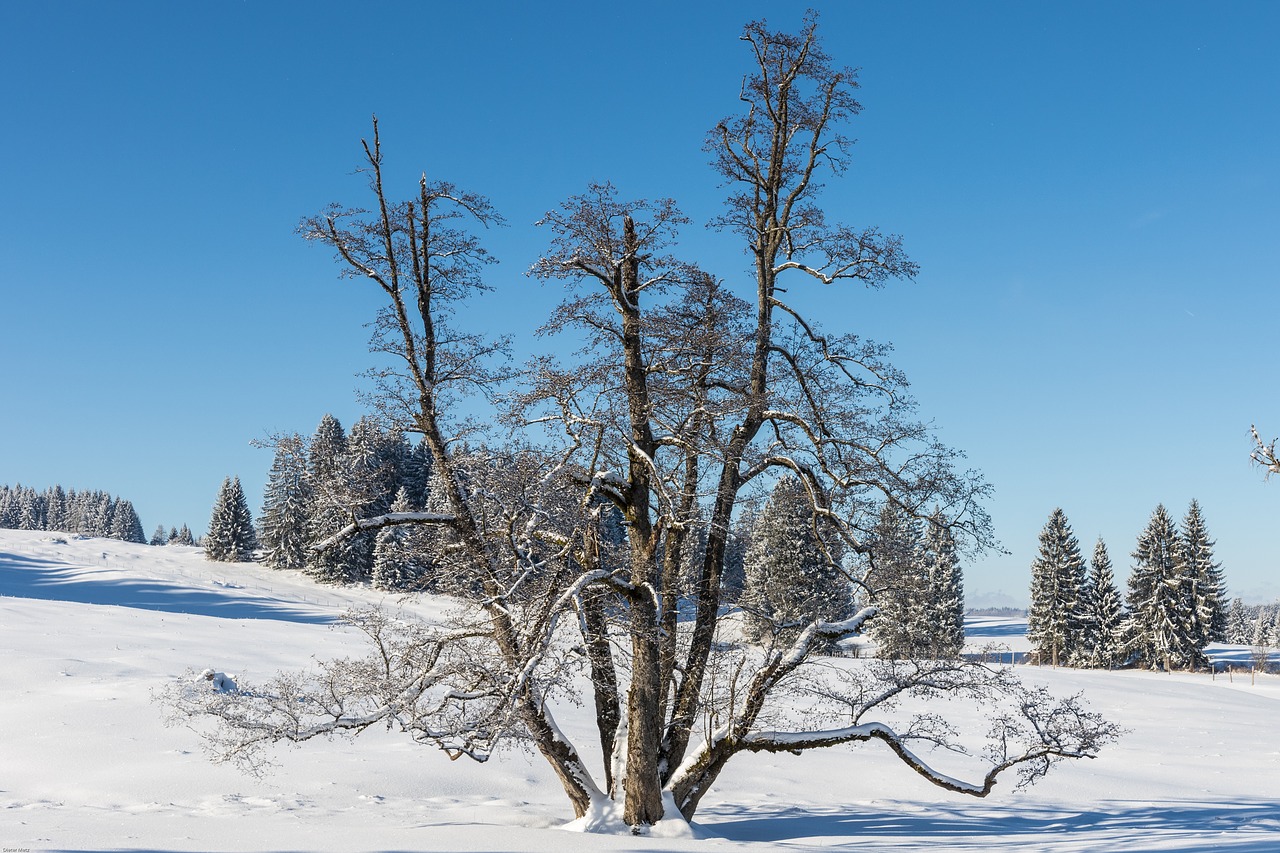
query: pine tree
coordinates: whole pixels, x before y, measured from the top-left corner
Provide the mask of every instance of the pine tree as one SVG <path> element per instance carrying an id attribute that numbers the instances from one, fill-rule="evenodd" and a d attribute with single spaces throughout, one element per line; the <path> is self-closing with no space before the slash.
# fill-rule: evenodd
<path id="1" fill-rule="evenodd" d="M 399 432 L 384 433 L 373 418 L 366 416 L 356 422 L 348 435 L 339 491 L 348 518 L 376 516 L 388 511 L 395 497 L 403 462 L 404 443 Z M 372 570 L 375 535 L 366 533 L 351 538 L 345 545 L 349 567 L 350 580 L 361 580 L 369 577 Z"/>
<path id="2" fill-rule="evenodd" d="M 420 441 L 404 459 L 401 469 L 399 485 L 405 489 L 410 505 L 416 510 L 421 510 L 427 502 L 434 466 L 431 452 L 425 441 Z"/>
<path id="3" fill-rule="evenodd" d="M 884 504 L 870 537 L 870 566 L 863 581 L 871 588 L 870 600 L 877 612 L 868 625 L 868 632 L 876 644 L 878 657 L 888 659 L 925 658 L 932 632 L 927 622 L 925 603 L 928 599 L 927 580 L 923 571 L 922 538 L 917 521 L 891 504 Z"/>
<path id="4" fill-rule="evenodd" d="M 195 544 L 194 538 L 188 526 L 184 523 L 178 530 L 174 538 L 170 540 L 170 544 L 174 544 L 190 546 Z"/>
<path id="5" fill-rule="evenodd" d="M 167 544 L 169 538 L 162 524 L 157 526 L 148 544 L 154 546 L 159 546 Z"/>
<path id="6" fill-rule="evenodd" d="M 308 521 L 312 504 L 306 473 L 306 447 L 302 436 L 295 434 L 281 439 L 277 444 L 273 463 L 264 493 L 264 503 L 260 519 L 263 563 L 272 569 L 302 569 L 306 563 L 308 539 Z"/>
<path id="7" fill-rule="evenodd" d="M 420 574 L 419 566 L 412 540 L 413 532 L 409 526 L 396 525 L 383 528 L 377 535 L 370 583 L 376 588 L 389 591 L 410 589 Z M 391 512 L 405 512 L 412 511 L 406 488 L 401 487 L 390 508 Z"/>
<path id="8" fill-rule="evenodd" d="M 1077 540 L 1062 509 L 1055 507 L 1039 537 L 1039 552 L 1032 564 L 1032 581 L 1027 635 L 1039 660 L 1057 666 L 1065 664 L 1083 649 L 1086 626 L 1083 618 L 1086 575 Z"/>
<path id="9" fill-rule="evenodd" d="M 1086 665 L 1101 668 L 1113 668 L 1125 662 L 1125 617 L 1123 603 L 1115 583 L 1112 564 L 1104 541 L 1100 536 L 1094 548 L 1088 587 L 1088 605 L 1090 636 Z"/>
<path id="10" fill-rule="evenodd" d="M 206 558 L 212 561 L 229 562 L 243 562 L 251 560 L 256 546 L 256 538 L 248 505 L 238 477 L 224 479 L 212 512 L 207 534 L 204 541 Z"/>
<path id="11" fill-rule="evenodd" d="M 1226 641 L 1227 630 L 1226 591 L 1220 564 L 1214 560 L 1212 550 L 1215 543 L 1209 537 L 1198 500 L 1192 499 L 1181 529 L 1181 553 L 1184 561 L 1183 572 L 1189 582 L 1187 586 L 1189 612 L 1194 620 L 1201 649 L 1211 642 Z"/>
<path id="12" fill-rule="evenodd" d="M 117 501 L 112 517 L 112 524 L 110 532 L 111 537 L 122 541 L 140 544 L 145 544 L 146 540 L 141 522 L 131 502 L 127 500 L 122 499 Z"/>
<path id="13" fill-rule="evenodd" d="M 1252 639 L 1253 625 L 1252 615 L 1241 598 L 1237 597 L 1232 600 L 1228 610 L 1227 623 L 1227 637 L 1226 642 L 1237 645 L 1249 645 Z"/>
<path id="14" fill-rule="evenodd" d="M 307 525 L 308 541 L 313 544 L 328 538 L 350 522 L 352 514 L 348 501 L 347 480 L 345 471 L 347 455 L 347 439 L 340 422 L 330 414 L 325 414 L 309 444 L 306 481 L 312 500 L 312 506 Z M 347 583 L 356 579 L 357 569 L 351 550 L 350 539 L 320 552 L 308 550 L 305 571 L 319 581 L 326 583 Z"/>
<path id="15" fill-rule="evenodd" d="M 745 587 L 745 556 L 751 542 L 751 533 L 759 513 L 749 509 L 743 511 L 733 523 L 726 545 L 721 581 L 721 597 L 726 604 L 735 604 L 739 602 Z"/>
<path id="16" fill-rule="evenodd" d="M 67 496 L 62 486 L 57 484 L 46 492 L 46 517 L 45 530 L 66 531 L 68 524 L 68 513 Z"/>
<path id="17" fill-rule="evenodd" d="M 753 531 L 752 541 L 744 560 L 746 585 L 742 598 L 745 634 L 749 639 L 786 644 L 791 642 L 807 624 L 818 619 L 832 621 L 848 618 L 853 605 L 849 580 L 840 569 L 832 565 L 832 554 L 823 550 L 807 493 L 801 483 L 793 477 L 785 477 L 777 483 Z"/>
<path id="18" fill-rule="evenodd" d="M 926 570 L 927 585 L 926 618 L 931 634 L 928 644 L 931 658 L 942 659 L 959 657 L 964 645 L 964 601 L 962 575 L 958 562 L 955 540 L 949 527 L 944 524 L 941 514 L 935 511 L 926 528 L 922 549 Z"/>
<path id="19" fill-rule="evenodd" d="M 1129 581 L 1128 599 L 1131 627 L 1130 641 L 1139 661 L 1153 669 L 1162 667 L 1169 671 L 1177 667 L 1198 665 L 1202 659 L 1199 631 L 1190 605 L 1191 601 L 1178 532 L 1162 503 L 1156 508 L 1147 527 L 1140 536 L 1134 553 L 1135 565 Z"/>

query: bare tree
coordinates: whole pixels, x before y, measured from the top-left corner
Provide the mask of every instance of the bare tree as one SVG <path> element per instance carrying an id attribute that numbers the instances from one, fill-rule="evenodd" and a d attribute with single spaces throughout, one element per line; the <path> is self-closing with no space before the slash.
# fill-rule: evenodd
<path id="1" fill-rule="evenodd" d="M 1263 441 L 1255 426 L 1251 425 L 1250 432 L 1255 446 L 1250 457 L 1253 462 L 1264 469 L 1268 478 L 1271 474 L 1280 473 L 1280 459 L 1277 455 L 1276 446 L 1278 439 L 1274 439 L 1269 443 Z"/>
<path id="2" fill-rule="evenodd" d="M 861 630 L 873 607 L 840 620 L 800 619 L 763 648 L 745 644 L 721 597 L 729 532 L 742 505 L 784 473 L 802 483 L 818 545 L 831 565 L 863 584 L 869 533 L 884 504 L 937 521 L 978 548 L 992 543 L 982 478 L 954 469 L 960 454 L 934 440 L 919 419 L 885 345 L 823 330 L 786 299 L 786 288 L 852 282 L 874 287 L 916 274 L 897 237 L 828 222 L 817 200 L 823 177 L 842 173 L 850 147 L 842 128 L 858 111 L 855 76 L 823 53 L 812 15 L 795 36 L 752 22 L 743 32 L 756 64 L 741 88 L 742 111 L 713 128 L 706 149 L 731 191 L 717 229 L 743 241 L 751 259 L 750 299 L 676 255 L 678 229 L 687 222 L 672 200 L 622 201 L 610 184 L 593 185 L 545 216 L 551 247 L 531 270 L 539 278 L 564 282 L 569 294 L 545 328 L 585 335 L 587 358 L 576 362 L 536 361 L 512 401 L 519 446 L 462 450 L 463 427 L 448 420 L 457 388 L 491 393 L 501 377 L 483 366 L 501 344 L 449 330 L 448 310 L 477 287 L 489 258 L 464 223 L 483 227 L 501 222 L 485 199 L 423 178 L 415 200 L 393 204 L 383 190 L 379 133 L 365 146 L 374 210 L 333 209 L 303 222 L 302 234 L 332 248 L 351 277 L 374 281 L 387 298 L 374 341 L 397 365 L 378 374 L 387 410 L 425 438 L 448 503 L 446 512 L 392 513 L 355 521 L 316 547 L 326 548 L 364 530 L 407 523 L 440 525 L 450 530 L 449 570 L 466 581 L 468 603 L 450 625 L 436 629 L 365 613 L 352 616 L 374 648 L 367 661 L 338 661 L 234 694 L 213 694 L 179 684 L 166 698 L 182 718 L 212 715 L 216 754 L 236 760 L 264 743 L 392 724 L 451 753 L 484 760 L 501 739 L 530 742 L 554 767 L 578 816 L 618 803 L 623 821 L 638 827 L 662 820 L 667 796 L 688 819 L 728 761 L 742 752 L 803 750 L 869 740 L 882 741 L 913 769 L 941 787 L 984 797 L 1007 769 L 1032 782 L 1059 759 L 1091 757 L 1117 730 L 1078 703 L 1022 688 L 1008 670 L 958 661 L 833 662 L 817 652 Z M 957 749 L 941 719 L 927 714 L 895 722 L 878 716 L 910 697 L 954 696 L 991 703 L 993 727 L 983 780 L 959 782 L 912 751 L 913 743 Z M 554 720 L 557 697 L 589 690 L 595 703 L 604 785 Z"/>

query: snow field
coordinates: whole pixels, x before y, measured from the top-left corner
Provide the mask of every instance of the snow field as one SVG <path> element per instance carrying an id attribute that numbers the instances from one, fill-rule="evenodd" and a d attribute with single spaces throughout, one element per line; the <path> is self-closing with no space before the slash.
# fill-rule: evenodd
<path id="1" fill-rule="evenodd" d="M 482 765 L 448 757 L 385 731 L 276 751 L 277 771 L 262 780 L 208 762 L 193 731 L 165 727 L 150 692 L 188 670 L 210 668 L 255 681 L 317 658 L 362 652 L 359 636 L 330 622 L 349 603 L 398 603 L 370 590 L 317 588 L 303 577 L 246 564 L 207 564 L 197 548 L 143 546 L 98 539 L 55 542 L 45 532 L 0 532 L 0 847 L 39 850 L 199 850 L 754 851 L 763 849 L 1087 851 L 1275 851 L 1280 843 L 1280 677 L 1225 675 L 1082 671 L 1019 666 L 1023 678 L 1062 693 L 1078 692 L 1129 732 L 1095 760 L 1065 765 L 1029 791 L 1014 791 L 1010 779 L 983 801 L 939 790 L 910 772 L 878 744 L 792 756 L 747 754 L 736 759 L 704 802 L 691 838 L 568 835 L 559 830 L 572 816 L 558 784 L 541 759 L 515 750 Z M 970 625 L 971 648 L 992 641 L 1025 649 L 1018 623 L 984 619 Z M 592 729 L 590 711 L 569 707 L 560 712 L 562 726 L 574 736 Z M 428 598 L 405 606 L 430 618 L 444 605 Z M 953 717 L 983 733 L 971 710 L 957 707 Z M 938 764 L 963 773 L 964 760 L 940 757 Z"/>

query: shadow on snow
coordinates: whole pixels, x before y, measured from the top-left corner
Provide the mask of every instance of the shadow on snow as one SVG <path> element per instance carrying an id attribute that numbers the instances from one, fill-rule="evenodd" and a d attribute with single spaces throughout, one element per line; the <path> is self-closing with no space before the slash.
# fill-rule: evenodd
<path id="1" fill-rule="evenodd" d="M 825 846 L 841 846 L 839 839 L 859 840 L 908 838 L 925 847 L 935 842 L 949 849 L 987 849 L 992 837 L 1000 837 L 999 846 L 1018 841 L 1041 848 L 1059 841 L 1070 850 L 1090 849 L 1081 845 L 1127 839 L 1126 848 L 1168 851 L 1199 851 L 1225 849 L 1238 853 L 1272 853 L 1280 848 L 1280 801 L 1260 799 L 1234 802 L 1194 802 L 1100 801 L 1092 811 L 1029 804 L 995 807 L 934 804 L 920 810 L 894 803 L 880 809 L 863 806 L 841 811 L 819 809 L 785 808 L 763 813 L 759 807 L 751 809 L 751 817 L 740 817 L 732 805 L 703 810 L 701 826 L 718 836 L 738 842 L 791 842 L 822 838 Z M 1134 838 L 1149 838 L 1152 847 L 1133 846 Z M 960 840 L 972 837 L 971 845 Z"/>
<path id="2" fill-rule="evenodd" d="M 333 617 L 298 608 L 290 603 L 251 595 L 199 589 L 186 585 L 158 581 L 115 577 L 96 569 L 0 552 L 0 595 L 43 600 L 118 606 L 169 613 L 179 613 L 233 619 L 266 619 L 299 623 L 328 624 L 336 621 Z"/>

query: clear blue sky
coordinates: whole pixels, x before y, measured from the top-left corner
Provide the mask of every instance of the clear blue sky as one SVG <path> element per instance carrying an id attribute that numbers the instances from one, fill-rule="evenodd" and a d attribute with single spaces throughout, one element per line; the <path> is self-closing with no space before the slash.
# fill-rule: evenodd
<path id="1" fill-rule="evenodd" d="M 491 237 L 497 292 L 476 305 L 473 322 L 516 335 L 522 353 L 538 348 L 529 331 L 556 297 L 522 275 L 546 240 L 530 223 L 591 180 L 612 180 L 625 196 L 672 196 L 699 223 L 719 211 L 719 190 L 700 147 L 707 127 L 732 110 L 749 57 L 736 36 L 751 17 L 794 28 L 803 4 L 683 1 L 619 6 L 597 3 L 0 3 L 0 293 L 0 482 L 102 489 L 133 499 L 148 533 L 159 523 L 203 528 L 222 477 L 237 473 L 257 506 L 271 455 L 248 444 L 274 431 L 311 432 L 327 410 L 349 426 L 362 411 L 355 397 L 375 297 L 366 284 L 339 280 L 330 257 L 293 235 L 297 220 L 331 201 L 362 202 L 358 142 L 379 114 L 392 185 L 409 188 L 421 169 L 490 196 L 512 225 Z M 830 290 L 820 295 L 826 324 L 894 343 L 924 413 L 997 487 L 990 509 L 1008 555 L 990 554 L 965 568 L 969 594 L 1024 599 L 1038 532 L 1054 506 L 1063 506 L 1086 552 L 1102 534 L 1123 579 L 1135 538 L 1159 501 L 1180 518 L 1192 496 L 1200 499 L 1232 592 L 1256 601 L 1280 596 L 1280 487 L 1248 464 L 1250 422 L 1278 435 L 1276 303 L 1280 226 L 1280 3 L 1135 2 L 1131 3 L 819 3 L 828 51 L 861 70 L 863 112 L 852 171 L 825 196 L 834 218 L 903 234 L 922 275 L 884 291 Z M 685 253 L 731 283 L 744 273 L 738 247 L 696 225 L 686 230 Z"/>

